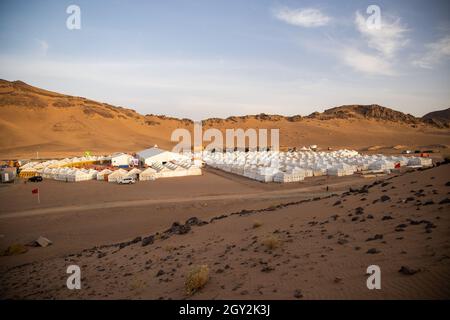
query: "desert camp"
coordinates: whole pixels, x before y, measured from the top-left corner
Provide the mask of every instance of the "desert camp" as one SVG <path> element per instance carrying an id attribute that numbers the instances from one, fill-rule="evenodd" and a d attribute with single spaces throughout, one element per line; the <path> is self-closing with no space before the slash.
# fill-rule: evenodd
<path id="1" fill-rule="evenodd" d="M 425 320 L 446 313 L 450 292 L 450 0 L 335 1 L 253 0 L 90 1 L 0 0 L 0 272 L 0 298 L 3 313 L 22 319 L 22 311 L 64 318 L 66 313 L 57 311 L 58 300 L 126 300 L 131 309 L 114 302 L 101 309 L 103 319 L 107 310 L 124 319 L 138 311 L 128 300 L 142 300 L 143 317 L 175 319 L 277 319 L 302 318 L 309 307 L 316 318 L 329 311 L 333 320 L 341 313 L 382 318 L 393 314 L 382 300 L 410 300 L 415 302 L 398 306 L 402 319 L 423 313 Z M 341 300 L 378 300 L 359 313 Z M 54 300 L 23 308 L 16 300 Z M 421 300 L 441 300 L 444 311 L 432 315 L 439 303 Z M 68 312 L 100 318 L 77 308 Z M 327 308 L 304 300 L 326 300 Z"/>

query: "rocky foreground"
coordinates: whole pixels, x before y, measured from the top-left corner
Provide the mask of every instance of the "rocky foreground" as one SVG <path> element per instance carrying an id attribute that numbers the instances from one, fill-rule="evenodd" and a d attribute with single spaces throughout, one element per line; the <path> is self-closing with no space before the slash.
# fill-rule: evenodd
<path id="1" fill-rule="evenodd" d="M 155 234 L 139 235 L 128 241 L 89 249 L 63 257 L 28 264 L 2 271 L 0 278 L 1 298 L 28 299 L 278 299 L 450 299 L 450 170 L 448 164 L 430 169 L 404 173 L 340 194 L 288 203 L 259 210 L 245 210 L 218 216 L 206 221 L 195 218 L 177 222 L 175 216 L 173 225 Z M 65 284 L 68 276 L 66 272 L 68 265 L 78 265 L 81 269 L 81 290 L 69 290 Z M 381 268 L 381 290 L 369 290 L 366 285 L 367 269 L 372 264 Z"/>

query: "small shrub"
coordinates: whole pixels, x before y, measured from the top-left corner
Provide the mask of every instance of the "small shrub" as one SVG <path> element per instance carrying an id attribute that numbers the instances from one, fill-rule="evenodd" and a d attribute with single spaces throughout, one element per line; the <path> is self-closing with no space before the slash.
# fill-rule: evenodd
<path id="1" fill-rule="evenodd" d="M 254 229 L 258 228 L 262 226 L 262 222 L 260 221 L 254 221 L 253 226 Z"/>
<path id="2" fill-rule="evenodd" d="M 281 244 L 281 242 L 279 238 L 274 235 L 271 235 L 269 236 L 263 240 L 263 244 L 267 249 L 272 250 L 278 248 Z"/>
<path id="3" fill-rule="evenodd" d="M 175 247 L 171 245 L 166 245 L 164 248 L 164 250 L 168 252 L 173 252 L 171 251 L 175 250 Z"/>
<path id="4" fill-rule="evenodd" d="M 205 286 L 209 279 L 209 267 L 206 265 L 201 265 L 191 270 L 188 274 L 186 278 L 185 286 L 186 292 L 189 296 L 193 294 Z"/>
<path id="5" fill-rule="evenodd" d="M 20 244 L 12 244 L 4 251 L 2 255 L 5 256 L 9 256 L 21 254 L 26 253 L 28 250 L 24 245 Z"/>
<path id="6" fill-rule="evenodd" d="M 450 163 L 450 155 L 448 154 L 447 154 L 443 156 L 444 162 L 445 163 Z"/>

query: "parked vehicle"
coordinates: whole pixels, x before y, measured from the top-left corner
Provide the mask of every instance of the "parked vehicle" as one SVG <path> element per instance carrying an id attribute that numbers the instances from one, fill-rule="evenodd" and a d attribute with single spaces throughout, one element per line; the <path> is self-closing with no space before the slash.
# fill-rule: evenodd
<path id="1" fill-rule="evenodd" d="M 43 181 L 43 180 L 42 176 L 35 176 L 31 177 L 27 180 L 30 182 L 39 182 Z"/>
<path id="2" fill-rule="evenodd" d="M 134 184 L 136 182 L 134 178 L 132 177 L 126 177 L 121 179 L 117 182 L 120 184 Z"/>

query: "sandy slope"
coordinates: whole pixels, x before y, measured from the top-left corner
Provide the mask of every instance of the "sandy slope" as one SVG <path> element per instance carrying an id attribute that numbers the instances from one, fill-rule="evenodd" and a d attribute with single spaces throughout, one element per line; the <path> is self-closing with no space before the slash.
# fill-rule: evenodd
<path id="1" fill-rule="evenodd" d="M 336 196 L 294 201 L 257 210 L 230 211 L 216 220 L 203 215 L 198 217 L 210 223 L 200 226 L 192 225 L 186 234 L 179 234 L 180 228 L 169 228 L 170 224 L 160 230 L 152 244 L 143 247 L 140 241 L 87 249 L 73 254 L 40 261 L 10 269 L 1 273 L 1 298 L 165 298 L 221 299 L 225 298 L 286 299 L 341 299 L 450 298 L 450 219 L 449 215 L 450 173 L 448 164 L 432 169 L 407 173 L 374 183 L 365 188 L 355 189 Z M 185 277 L 192 266 L 208 264 L 211 276 L 205 287 L 192 296 L 187 296 L 184 290 Z M 68 291 L 65 286 L 67 264 L 78 264 L 82 269 L 82 291 Z M 382 290 L 368 290 L 366 286 L 366 268 L 373 264 L 380 266 L 382 273 Z M 272 249 L 266 247 L 263 240 L 268 237 L 276 237 L 278 246 Z M 411 275 L 398 273 L 402 266 L 421 271 Z M 185 222 L 176 214 L 176 205 L 173 210 L 173 221 Z M 154 231 L 134 236 L 156 235 Z M 260 227 L 253 227 L 256 220 Z"/>
<path id="2" fill-rule="evenodd" d="M 130 109 L 121 108 L 79 97 L 68 96 L 36 88 L 21 82 L 0 81 L 0 159 L 36 157 L 36 151 L 42 157 L 61 157 L 69 155 L 78 155 L 87 150 L 97 153 L 109 153 L 117 151 L 133 152 L 157 144 L 165 148 L 171 148 L 175 143 L 170 141 L 171 133 L 177 128 L 186 128 L 192 131 L 192 123 L 187 120 L 151 115 L 143 116 Z M 393 114 L 392 121 L 355 116 L 350 112 L 351 118 L 339 118 L 340 114 L 329 116 L 323 121 L 321 116 L 308 118 L 275 116 L 257 116 L 235 117 L 226 120 L 220 119 L 211 119 L 205 121 L 204 130 L 213 127 L 223 131 L 227 128 L 253 128 L 280 129 L 280 143 L 282 147 L 290 147 L 317 144 L 322 148 L 333 147 L 343 147 L 361 149 L 376 145 L 391 147 L 396 145 L 415 146 L 440 145 L 450 146 L 450 129 L 442 129 L 422 123 L 418 119 L 413 123 L 404 120 L 397 112 L 384 108 L 383 112 Z M 401 114 L 408 120 L 412 117 Z"/>
<path id="3" fill-rule="evenodd" d="M 2 258 L 1 266 L 12 266 L 63 255 L 94 246 L 124 241 L 133 236 L 150 232 L 157 232 L 171 224 L 174 218 L 185 220 L 194 215 L 207 221 L 216 215 L 244 209 L 258 209 L 300 199 L 304 199 L 347 190 L 349 185 L 358 186 L 367 183 L 366 179 L 356 176 L 342 177 L 316 177 L 299 184 L 266 184 L 209 168 L 204 170 L 202 176 L 162 179 L 125 186 L 99 181 L 89 181 L 81 183 L 65 183 L 49 180 L 39 183 L 41 198 L 40 205 L 30 191 L 38 185 L 31 183 L 21 183 L 10 185 L 0 185 L 0 201 L 3 205 L 0 210 L 0 252 L 13 243 L 28 243 L 42 235 L 54 240 L 54 245 L 43 250 L 30 250 L 27 254 Z M 329 187 L 328 193 L 325 186 Z"/>

